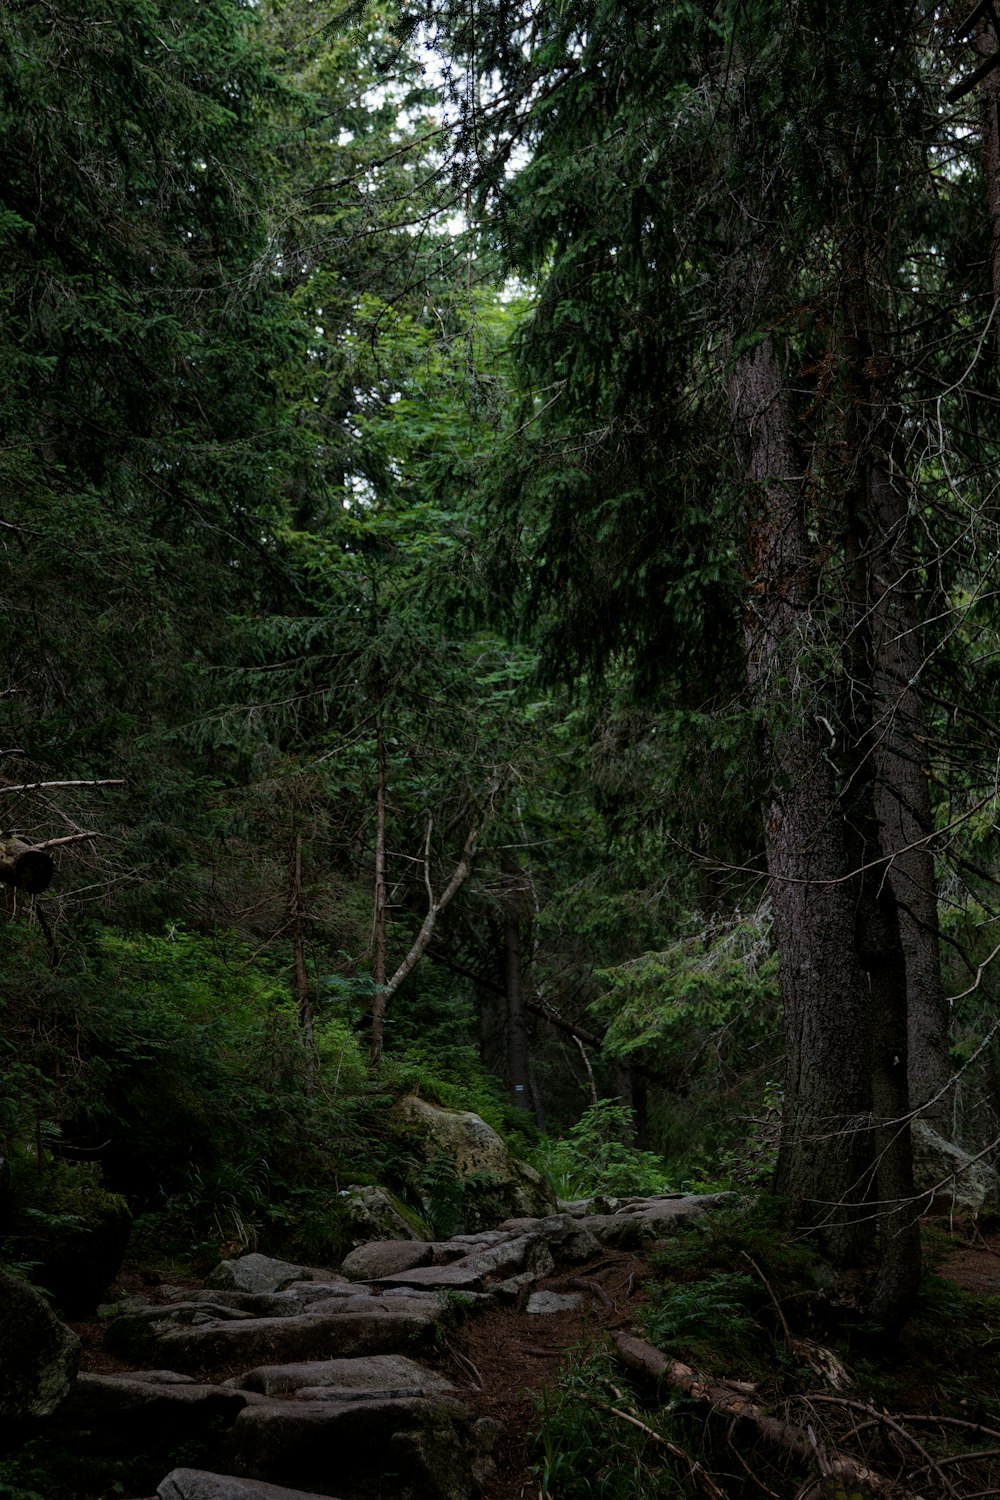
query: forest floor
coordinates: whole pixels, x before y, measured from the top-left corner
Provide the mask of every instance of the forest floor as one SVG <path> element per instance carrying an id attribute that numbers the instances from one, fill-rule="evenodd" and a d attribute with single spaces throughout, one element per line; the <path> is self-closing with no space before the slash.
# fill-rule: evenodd
<path id="1" fill-rule="evenodd" d="M 527 1500 L 542 1492 L 532 1470 L 539 1460 L 537 1436 L 544 1393 L 555 1391 L 573 1353 L 583 1353 L 614 1334 L 634 1328 L 654 1269 L 643 1253 L 610 1251 L 586 1268 L 562 1269 L 538 1285 L 560 1293 L 587 1288 L 581 1307 L 540 1317 L 497 1305 L 469 1320 L 440 1344 L 435 1362 L 459 1387 L 473 1414 L 496 1420 L 500 1430 L 494 1450 L 495 1470 L 482 1500 Z M 1000 1397 L 997 1326 L 992 1320 L 978 1329 L 964 1325 L 965 1307 L 951 1307 L 949 1298 L 963 1293 L 1000 1299 L 1000 1231 L 983 1234 L 973 1229 L 951 1235 L 943 1245 L 940 1230 L 936 1234 L 934 1277 L 937 1310 L 907 1326 L 891 1358 L 892 1410 L 904 1412 L 968 1412 L 971 1421 L 992 1420 Z M 124 1367 L 102 1347 L 103 1324 L 74 1324 L 84 1343 L 82 1368 L 104 1374 Z M 128 1266 L 113 1291 L 119 1296 L 136 1292 L 156 1300 L 158 1273 Z M 716 1368 L 709 1377 L 723 1380 L 740 1372 Z"/>

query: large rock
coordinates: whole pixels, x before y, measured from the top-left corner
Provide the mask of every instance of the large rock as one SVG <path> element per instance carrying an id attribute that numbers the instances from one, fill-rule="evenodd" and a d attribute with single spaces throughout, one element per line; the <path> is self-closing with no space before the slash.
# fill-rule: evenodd
<path id="1" fill-rule="evenodd" d="M 113 1375 L 81 1374 L 56 1418 L 59 1439 L 68 1444 L 85 1443 L 88 1450 L 121 1451 L 123 1432 L 127 1432 L 129 1445 L 151 1452 L 169 1452 L 179 1444 L 189 1443 L 232 1424 L 248 1400 L 239 1390 L 197 1384 L 174 1372 L 137 1372 Z"/>
<path id="2" fill-rule="evenodd" d="M 5 1272 L 0 1270 L 0 1418 L 12 1423 L 50 1416 L 61 1404 L 71 1389 L 79 1364 L 80 1340 L 53 1313 L 43 1298 L 28 1285 Z"/>
<path id="3" fill-rule="evenodd" d="M 923 1121 L 917 1120 L 912 1127 L 914 1182 L 917 1193 L 933 1195 L 924 1211 L 931 1214 L 952 1214 L 976 1218 L 988 1205 L 996 1205 L 1000 1196 L 1000 1179 L 995 1169 L 983 1160 L 974 1160 L 971 1155 L 938 1134 Z"/>
<path id="4" fill-rule="evenodd" d="M 255 1477 L 292 1483 L 324 1493 L 351 1492 L 392 1472 L 395 1488 L 413 1487 L 425 1500 L 470 1500 L 477 1488 L 471 1470 L 470 1420 L 463 1404 L 446 1396 L 373 1396 L 368 1399 L 271 1401 L 246 1407 L 237 1420 L 234 1436 L 234 1466 Z"/>
<path id="5" fill-rule="evenodd" d="M 165 1477 L 157 1489 L 158 1500 L 321 1500 L 313 1492 L 309 1493 L 299 1490 L 292 1490 L 266 1482 L 178 1467 Z"/>
<path id="6" fill-rule="evenodd" d="M 224 1260 L 210 1273 L 205 1282 L 205 1288 L 233 1290 L 250 1293 L 271 1293 L 279 1291 L 294 1282 L 305 1279 L 304 1273 L 307 1268 L 257 1253 L 251 1253 L 235 1259 Z"/>
<path id="7" fill-rule="evenodd" d="M 552 1214 L 557 1204 L 553 1193 L 540 1174 L 511 1154 L 498 1134 L 475 1113 L 443 1109 L 413 1095 L 400 1100 L 396 1110 L 413 1127 L 418 1151 L 425 1164 L 443 1160 L 451 1163 L 461 1191 L 458 1232 L 491 1228 L 513 1215 L 538 1217 Z M 433 1202 L 422 1177 L 410 1184 L 431 1214 Z"/>
<path id="8" fill-rule="evenodd" d="M 343 1261 L 340 1272 L 351 1281 L 364 1281 L 410 1270 L 416 1267 L 430 1264 L 433 1256 L 432 1246 L 425 1242 L 410 1240 L 384 1240 L 369 1243 L 356 1248 Z"/>
<path id="9" fill-rule="evenodd" d="M 378 1186 L 360 1186 L 354 1185 L 341 1190 L 339 1198 L 345 1233 L 353 1246 L 358 1247 L 372 1241 L 425 1241 L 431 1238 L 416 1216 L 387 1190 Z"/>
<path id="10" fill-rule="evenodd" d="M 109 1350 L 185 1372 L 196 1372 L 224 1366 L 249 1368 L 262 1364 L 395 1352 L 428 1337 L 444 1311 L 435 1296 L 406 1298 L 368 1297 L 334 1298 L 301 1316 L 228 1320 L 210 1318 L 202 1323 L 186 1324 L 131 1315 L 118 1319 L 109 1328 L 105 1339 Z"/>
<path id="11" fill-rule="evenodd" d="M 614 1199 L 583 1200 L 575 1205 L 563 1204 L 568 1213 L 545 1221 L 552 1226 L 552 1243 L 558 1259 L 586 1259 L 591 1254 L 587 1246 L 595 1240 L 602 1245 L 629 1248 L 648 1240 L 664 1237 L 674 1232 L 687 1221 L 734 1199 L 732 1192 L 694 1195 L 660 1195 Z M 499 1227 L 509 1230 L 547 1233 L 544 1225 L 525 1218 L 511 1218 Z M 586 1235 L 577 1239 L 566 1225 L 569 1217 Z"/>

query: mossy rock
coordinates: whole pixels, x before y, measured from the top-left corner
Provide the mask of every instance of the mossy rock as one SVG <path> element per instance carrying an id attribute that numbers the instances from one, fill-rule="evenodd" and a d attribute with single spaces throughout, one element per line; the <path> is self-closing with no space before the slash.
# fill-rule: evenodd
<path id="1" fill-rule="evenodd" d="M 57 1161 L 45 1162 L 39 1167 L 34 1159 L 23 1158 L 14 1166 L 11 1209 L 4 1239 L 5 1252 L 12 1260 L 31 1266 L 32 1279 L 48 1291 L 59 1309 L 68 1316 L 80 1317 L 92 1312 L 121 1267 L 131 1230 L 131 1214 L 124 1198 L 104 1188 L 96 1163 L 74 1164 Z"/>
<path id="2" fill-rule="evenodd" d="M 491 1228 L 509 1217 L 543 1217 L 556 1211 L 556 1199 L 550 1187 L 535 1170 L 511 1154 L 500 1136 L 480 1117 L 472 1112 L 444 1109 L 411 1094 L 397 1104 L 397 1115 L 412 1130 L 418 1166 L 408 1190 L 421 1202 L 439 1233 L 473 1232 Z"/>
<path id="3" fill-rule="evenodd" d="M 76 1376 L 80 1349 L 79 1339 L 57 1319 L 43 1299 L 34 1289 L 0 1269 L 0 1418 L 5 1423 L 18 1423 L 51 1415 L 66 1397 Z"/>

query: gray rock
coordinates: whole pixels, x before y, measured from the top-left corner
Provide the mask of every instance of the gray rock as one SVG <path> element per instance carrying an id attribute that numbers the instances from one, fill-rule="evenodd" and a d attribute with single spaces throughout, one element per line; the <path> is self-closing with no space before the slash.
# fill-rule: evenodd
<path id="1" fill-rule="evenodd" d="M 43 1298 L 23 1281 L 0 1270 L 0 1416 L 10 1423 L 50 1416 L 60 1405 L 72 1387 L 79 1363 L 80 1342 L 76 1335 L 55 1316 Z"/>
<path id="2" fill-rule="evenodd" d="M 464 1184 L 461 1232 L 472 1232 L 496 1227 L 498 1221 L 513 1214 L 538 1216 L 552 1213 L 556 1200 L 547 1183 L 535 1170 L 512 1155 L 498 1134 L 475 1113 L 443 1109 L 415 1096 L 408 1096 L 397 1104 L 398 1114 L 418 1131 L 417 1147 L 425 1162 L 443 1157 L 453 1162 L 457 1179 Z M 418 1172 L 410 1187 L 420 1195 L 422 1172 Z"/>
<path id="3" fill-rule="evenodd" d="M 315 1493 L 289 1489 L 265 1482 L 189 1469 L 179 1468 L 168 1474 L 158 1487 L 156 1500 L 321 1500 Z"/>
<path id="4" fill-rule="evenodd" d="M 614 1213 L 588 1215 L 578 1222 L 603 1245 L 627 1247 L 652 1238 L 660 1238 L 673 1232 L 686 1222 L 725 1202 L 733 1200 L 735 1195 L 730 1193 L 678 1196 L 665 1195 L 641 1199 L 623 1200 Z"/>
<path id="5" fill-rule="evenodd" d="M 191 1372 L 224 1365 L 250 1368 L 259 1364 L 394 1352 L 429 1335 L 444 1310 L 435 1298 L 389 1299 L 371 1298 L 337 1299 L 332 1311 L 314 1310 L 296 1317 L 251 1319 L 243 1321 L 217 1321 L 195 1326 L 148 1323 L 126 1330 L 127 1337 L 111 1338 L 119 1324 L 112 1324 L 108 1332 L 109 1347 L 128 1349 L 128 1356 Z"/>
<path id="6" fill-rule="evenodd" d="M 206 1279 L 205 1286 L 210 1289 L 229 1289 L 246 1292 L 276 1292 L 292 1282 L 305 1279 L 303 1266 L 252 1253 L 236 1259 L 222 1261 Z"/>
<path id="7" fill-rule="evenodd" d="M 395 1241 L 406 1240 L 426 1242 L 431 1238 L 416 1221 L 415 1216 L 405 1211 L 403 1205 L 385 1189 L 377 1186 L 352 1186 L 342 1190 L 339 1196 L 347 1234 L 355 1247 L 374 1241 Z"/>
<path id="8" fill-rule="evenodd" d="M 379 1278 L 430 1264 L 433 1254 L 433 1247 L 426 1242 L 410 1240 L 381 1240 L 359 1246 L 348 1254 L 341 1266 L 341 1273 L 351 1281 L 362 1281 Z"/>
<path id="9" fill-rule="evenodd" d="M 419 1486 L 418 1492 L 430 1500 L 471 1500 L 474 1489 L 468 1454 L 470 1423 L 463 1404 L 448 1397 L 381 1397 L 373 1393 L 369 1400 L 275 1401 L 246 1407 L 237 1420 L 233 1438 L 235 1466 L 256 1477 L 284 1480 L 323 1492 L 335 1483 L 352 1491 L 389 1470 L 395 1474 L 394 1487 Z M 417 1458 L 413 1446 L 392 1441 L 403 1432 L 423 1440 L 419 1446 L 427 1468 Z M 443 1475 L 454 1470 L 460 1475 L 457 1482 Z"/>
<path id="10" fill-rule="evenodd" d="M 929 1206 L 922 1211 L 932 1214 L 955 1214 L 961 1216 L 976 1217 L 989 1205 L 995 1205 L 1000 1197 L 1000 1179 L 995 1169 L 984 1160 L 974 1161 L 970 1154 L 937 1133 L 921 1119 L 911 1126 L 913 1149 L 914 1183 L 917 1192 L 933 1194 Z"/>
<path id="11" fill-rule="evenodd" d="M 85 1441 L 88 1447 L 121 1450 L 123 1429 L 130 1443 L 158 1452 L 232 1425 L 247 1399 L 241 1392 L 216 1386 L 184 1382 L 173 1373 L 166 1382 L 149 1379 L 149 1372 L 114 1375 L 81 1374 L 54 1420 L 60 1440 L 68 1444 Z"/>
<path id="12" fill-rule="evenodd" d="M 537 1235 L 517 1235 L 501 1241 L 493 1246 L 475 1251 L 448 1268 L 453 1271 L 463 1268 L 473 1269 L 482 1276 L 508 1276 L 515 1273 L 528 1272 L 537 1279 L 550 1274 L 555 1264 L 545 1239 Z"/>
<path id="13" fill-rule="evenodd" d="M 239 1382 L 240 1388 L 271 1396 L 297 1392 L 305 1388 L 325 1388 L 343 1397 L 360 1392 L 408 1391 L 412 1394 L 423 1395 L 449 1393 L 455 1388 L 440 1375 L 401 1355 L 375 1355 L 364 1358 L 338 1359 L 260 1367 L 247 1373 Z"/>
<path id="14" fill-rule="evenodd" d="M 410 1288 L 420 1290 L 481 1291 L 483 1282 L 482 1273 L 473 1267 L 459 1263 L 442 1266 L 424 1266 L 378 1278 L 378 1285 L 388 1288 Z"/>
<path id="15" fill-rule="evenodd" d="M 575 1310 L 581 1306 L 583 1300 L 581 1294 L 561 1294 L 544 1290 L 534 1292 L 528 1299 L 526 1310 L 529 1314 L 545 1315 Z"/>

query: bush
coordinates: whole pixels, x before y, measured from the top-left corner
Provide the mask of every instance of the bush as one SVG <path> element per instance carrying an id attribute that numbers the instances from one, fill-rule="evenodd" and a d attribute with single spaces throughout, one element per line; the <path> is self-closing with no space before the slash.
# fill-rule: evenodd
<path id="1" fill-rule="evenodd" d="M 615 1100 L 605 1099 L 589 1107 L 563 1139 L 546 1139 L 529 1155 L 529 1161 L 548 1181 L 558 1196 L 564 1199 L 591 1196 L 602 1193 L 616 1196 L 673 1192 L 663 1159 L 653 1153 L 640 1150 L 629 1144 L 633 1129 L 632 1110 Z"/>

